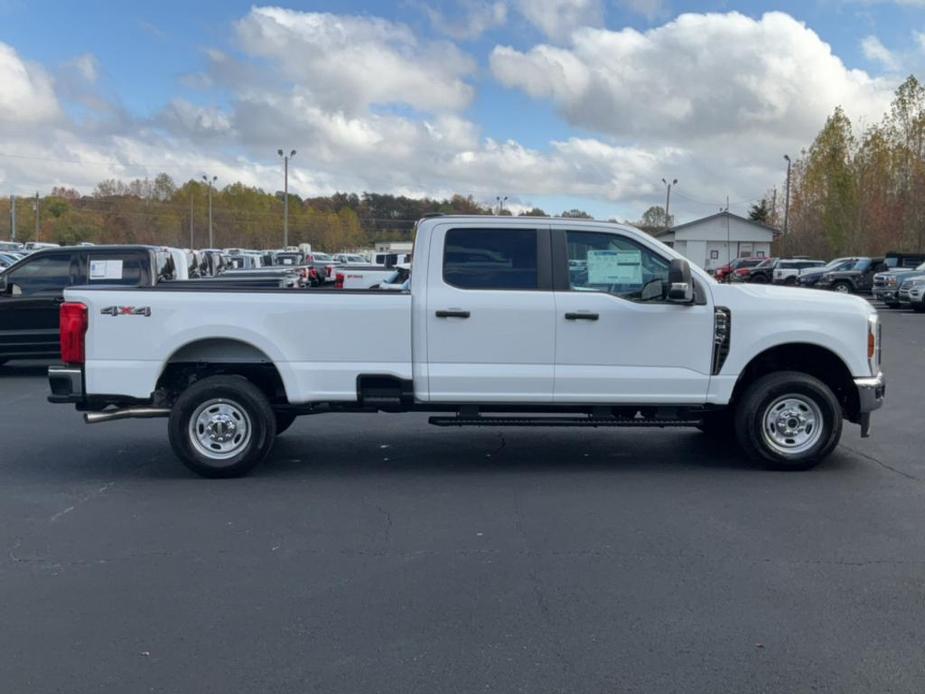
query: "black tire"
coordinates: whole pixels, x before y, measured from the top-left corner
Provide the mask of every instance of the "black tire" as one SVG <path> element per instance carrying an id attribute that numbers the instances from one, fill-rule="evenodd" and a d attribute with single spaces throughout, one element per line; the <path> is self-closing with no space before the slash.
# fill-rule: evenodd
<path id="1" fill-rule="evenodd" d="M 832 286 L 832 290 L 836 292 L 843 293 L 853 293 L 853 289 L 852 285 L 848 282 L 844 281 L 836 281 Z"/>
<path id="2" fill-rule="evenodd" d="M 242 476 L 267 457 L 274 442 L 276 431 L 276 417 L 264 393 L 251 382 L 242 376 L 220 375 L 205 378 L 194 383 L 181 394 L 172 408 L 168 426 L 170 443 L 177 457 L 193 472 L 207 478 L 226 478 Z M 203 423 L 207 420 L 211 420 L 208 427 Z M 235 440 L 238 435 L 243 438 L 239 441 Z M 215 453 L 207 449 L 215 447 Z"/>
<path id="3" fill-rule="evenodd" d="M 296 419 L 296 415 L 289 413 L 277 412 L 275 413 L 276 423 L 276 436 L 278 436 L 285 432 L 293 424 Z"/>
<path id="4" fill-rule="evenodd" d="M 763 274 L 757 274 L 750 277 L 749 280 L 751 283 L 764 284 L 768 283 L 768 278 Z"/>
<path id="5" fill-rule="evenodd" d="M 732 410 L 726 409 L 705 413 L 700 424 L 697 428 L 706 435 L 711 438 L 720 439 L 733 438 L 735 431 L 734 419 Z"/>
<path id="6" fill-rule="evenodd" d="M 916 304 L 913 304 L 912 307 L 914 311 L 918 313 L 922 313 L 925 312 L 925 303 L 920 303 Z M 0 363 L 1 366 L 3 364 L 1 363 Z"/>
<path id="7" fill-rule="evenodd" d="M 789 276 L 785 279 L 784 284 L 789 286 L 793 286 L 797 284 L 797 278 L 794 276 Z"/>
<path id="8" fill-rule="evenodd" d="M 804 470 L 812 468 L 829 455 L 838 443 L 842 430 L 842 415 L 841 406 L 829 387 L 817 378 L 801 372 L 783 371 L 763 376 L 748 386 L 736 409 L 735 426 L 737 439 L 749 457 L 770 469 L 785 470 Z M 771 427 L 765 430 L 774 409 L 778 409 L 779 418 L 801 429 L 790 438 L 788 429 Z M 816 423 L 809 432 L 797 417 L 804 417 Z M 805 448 L 799 447 L 800 439 L 805 436 Z M 792 443 L 781 442 L 789 438 Z M 796 407 L 787 403 L 799 403 Z"/>

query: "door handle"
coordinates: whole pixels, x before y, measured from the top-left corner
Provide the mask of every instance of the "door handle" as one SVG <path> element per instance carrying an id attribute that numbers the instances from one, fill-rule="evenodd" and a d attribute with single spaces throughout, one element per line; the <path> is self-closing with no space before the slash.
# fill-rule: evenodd
<path id="1" fill-rule="evenodd" d="M 437 318 L 455 318 L 468 319 L 470 316 L 470 312 L 465 310 L 437 310 L 435 314 Z"/>
<path id="2" fill-rule="evenodd" d="M 573 321 L 576 320 L 580 320 L 597 321 L 599 318 L 599 314 L 595 313 L 581 312 L 570 312 L 565 314 L 565 319 Z"/>

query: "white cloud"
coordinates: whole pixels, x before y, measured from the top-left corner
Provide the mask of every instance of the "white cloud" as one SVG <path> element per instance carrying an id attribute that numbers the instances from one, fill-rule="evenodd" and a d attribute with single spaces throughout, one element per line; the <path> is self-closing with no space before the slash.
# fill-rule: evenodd
<path id="1" fill-rule="evenodd" d="M 925 52 L 925 32 L 913 31 L 913 37 L 917 46 L 921 51 Z"/>
<path id="2" fill-rule="evenodd" d="M 574 32 L 570 48 L 540 45 L 524 52 L 509 47 L 497 46 L 491 55 L 491 68 L 496 78 L 506 86 L 520 89 L 535 97 L 551 99 L 572 124 L 621 137 L 661 138 L 675 140 L 759 133 L 808 141 L 834 107 L 841 104 L 854 116 L 879 117 L 888 102 L 893 83 L 875 79 L 860 70 L 849 70 L 818 35 L 788 15 L 774 12 L 755 20 L 740 14 L 685 14 L 664 25 L 642 33 L 632 29 L 617 31 L 582 29 Z"/>
<path id="3" fill-rule="evenodd" d="M 603 22 L 603 5 L 601 0 L 517 0 L 517 9 L 526 19 L 552 39 L 566 39 L 577 27 L 594 26 L 600 26 Z"/>
<path id="4" fill-rule="evenodd" d="M 92 53 L 85 53 L 73 59 L 68 65 L 74 69 L 80 76 L 84 80 L 89 84 L 93 84 L 97 81 L 99 74 L 99 61 Z"/>
<path id="5" fill-rule="evenodd" d="M 60 107 L 54 92 L 53 80 L 42 67 L 25 62 L 12 47 L 0 41 L 0 101 L 0 133 L 4 124 L 36 124 L 57 119 L 60 115 Z"/>
<path id="6" fill-rule="evenodd" d="M 506 22 L 508 17 L 508 8 L 505 2 L 498 0 L 491 1 L 485 0 L 461 0 L 462 14 L 458 16 L 449 16 L 444 12 L 427 4 L 422 4 L 421 8 L 437 31 L 458 40 L 469 40 L 478 38 L 487 31 L 503 26 Z"/>
<path id="7" fill-rule="evenodd" d="M 235 24 L 242 49 L 250 55 L 270 60 L 276 69 L 281 69 L 285 78 L 310 91 L 318 102 L 327 106 L 356 112 L 375 104 L 404 104 L 426 111 L 455 111 L 469 106 L 475 90 L 464 80 L 475 71 L 474 61 L 449 42 L 421 42 L 407 26 L 379 18 L 302 12 L 274 7 L 257 7 Z"/>
<path id="8" fill-rule="evenodd" d="M 894 71 L 900 67 L 900 62 L 896 56 L 883 44 L 877 36 L 873 35 L 869 35 L 862 40 L 861 45 L 864 56 L 871 62 L 877 63 L 887 70 Z"/>

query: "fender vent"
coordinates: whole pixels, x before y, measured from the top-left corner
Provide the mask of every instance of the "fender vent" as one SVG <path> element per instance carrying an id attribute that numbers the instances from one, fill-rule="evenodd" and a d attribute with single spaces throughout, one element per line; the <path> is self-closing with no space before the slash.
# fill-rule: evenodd
<path id="1" fill-rule="evenodd" d="M 730 350 L 731 334 L 731 313 L 729 309 L 725 307 L 716 307 L 714 313 L 714 336 L 712 360 L 711 374 L 716 375 L 720 373 L 728 355 Z"/>

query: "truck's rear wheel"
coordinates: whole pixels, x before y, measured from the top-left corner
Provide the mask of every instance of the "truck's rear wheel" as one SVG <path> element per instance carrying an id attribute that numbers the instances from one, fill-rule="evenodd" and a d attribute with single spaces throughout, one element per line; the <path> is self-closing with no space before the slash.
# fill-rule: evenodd
<path id="1" fill-rule="evenodd" d="M 242 376 L 223 376 L 209 377 L 196 382 L 181 394 L 172 408 L 168 428 L 170 441 L 175 453 L 188 468 L 200 475 L 213 478 L 234 477 L 244 475 L 267 456 L 273 444 L 276 431 L 276 417 L 265 395 L 252 383 Z"/>
<path id="2" fill-rule="evenodd" d="M 736 411 L 735 425 L 738 441 L 751 458 L 772 469 L 791 470 L 804 470 L 813 467 L 830 454 L 840 439 L 842 428 L 842 412 L 839 402 L 827 385 L 815 377 L 799 372 L 776 372 L 758 379 L 747 388 Z"/>

